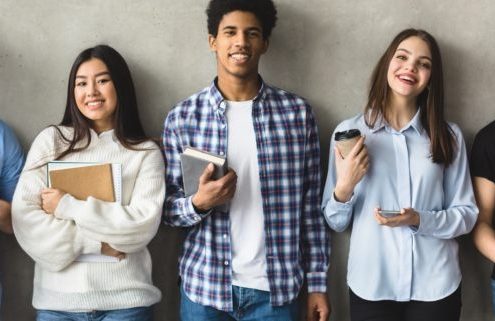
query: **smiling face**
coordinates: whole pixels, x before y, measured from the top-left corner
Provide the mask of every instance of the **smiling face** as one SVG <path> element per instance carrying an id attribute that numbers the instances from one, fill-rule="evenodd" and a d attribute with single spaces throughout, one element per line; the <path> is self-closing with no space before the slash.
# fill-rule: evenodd
<path id="1" fill-rule="evenodd" d="M 258 65 L 261 55 L 265 53 L 268 47 L 268 41 L 263 38 L 262 31 L 262 27 L 255 15 L 249 12 L 239 11 L 234 11 L 225 14 L 219 24 L 217 36 L 209 35 L 209 41 L 210 49 L 216 53 L 217 61 L 217 72 L 219 78 L 229 78 L 233 77 L 242 80 L 249 80 L 256 79 L 258 74 Z"/>
<path id="2" fill-rule="evenodd" d="M 428 85 L 431 74 L 432 61 L 430 49 L 426 42 L 417 36 L 412 36 L 402 41 L 398 46 L 390 62 L 387 74 L 388 84 L 391 90 L 391 94 L 409 99 L 416 99 Z"/>
<path id="3" fill-rule="evenodd" d="M 93 58 L 80 65 L 77 71 L 74 87 L 74 95 L 77 106 L 79 110 L 90 122 L 92 128 L 99 133 L 113 128 L 113 119 L 115 111 L 117 107 L 117 94 L 111 77 L 107 67 L 100 59 Z"/>

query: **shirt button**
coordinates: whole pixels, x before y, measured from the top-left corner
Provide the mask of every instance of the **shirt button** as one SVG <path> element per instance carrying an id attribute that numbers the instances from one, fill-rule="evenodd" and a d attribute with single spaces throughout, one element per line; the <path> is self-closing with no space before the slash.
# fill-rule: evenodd
<path id="1" fill-rule="evenodd" d="M 229 265 L 229 261 L 225 260 L 224 263 L 225 266 L 228 266 Z"/>
<path id="2" fill-rule="evenodd" d="M 226 239 L 227 239 L 228 235 L 227 234 L 223 234 L 223 238 Z"/>
<path id="3" fill-rule="evenodd" d="M 220 155 L 224 155 L 224 154 L 223 150 L 221 153 L 220 151 Z"/>
<path id="4" fill-rule="evenodd" d="M 200 217 L 198 216 L 194 216 L 194 218 L 192 218 L 196 221 L 199 221 L 200 219 Z"/>

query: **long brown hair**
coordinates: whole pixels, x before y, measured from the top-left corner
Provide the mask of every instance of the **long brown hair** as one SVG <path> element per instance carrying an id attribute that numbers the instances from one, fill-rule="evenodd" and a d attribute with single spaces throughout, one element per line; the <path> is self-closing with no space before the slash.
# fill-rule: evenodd
<path id="1" fill-rule="evenodd" d="M 114 132 L 116 137 L 125 148 L 136 150 L 135 146 L 146 141 L 151 140 L 144 132 L 139 116 L 136 95 L 130 71 L 123 57 L 114 49 L 107 45 L 100 45 L 84 50 L 78 55 L 73 64 L 69 76 L 67 98 L 65 111 L 60 126 L 66 126 L 74 128 L 72 137 L 66 137 L 58 127 L 54 125 L 61 137 L 68 145 L 67 149 L 57 156 L 58 160 L 69 154 L 86 149 L 91 144 L 90 126 L 90 122 L 78 109 L 75 99 L 74 90 L 76 74 L 81 64 L 94 58 L 100 59 L 107 66 L 117 94 L 117 107 L 113 118 L 114 124 Z M 82 147 L 75 147 L 80 142 L 86 142 Z"/>
<path id="2" fill-rule="evenodd" d="M 406 39 L 414 36 L 419 38 L 427 44 L 430 50 L 432 57 L 431 75 L 427 86 L 417 98 L 416 103 L 420 109 L 420 118 L 423 126 L 426 130 L 430 139 L 430 147 L 432 161 L 439 164 L 443 164 L 447 166 L 452 163 L 456 146 L 455 136 L 452 130 L 446 121 L 444 115 L 444 94 L 442 61 L 439 47 L 434 37 L 426 31 L 418 29 L 407 29 L 400 32 L 392 41 L 376 65 L 371 77 L 368 101 L 364 112 L 366 124 L 371 128 L 375 125 L 376 121 L 385 114 L 388 103 L 388 97 L 390 88 L 388 84 L 387 75 L 390 62 L 394 55 L 400 43 Z"/>

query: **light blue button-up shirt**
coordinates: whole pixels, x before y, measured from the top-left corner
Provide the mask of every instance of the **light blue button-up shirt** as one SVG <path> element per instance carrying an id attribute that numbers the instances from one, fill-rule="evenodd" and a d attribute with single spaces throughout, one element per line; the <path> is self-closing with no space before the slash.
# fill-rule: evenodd
<path id="1" fill-rule="evenodd" d="M 336 181 L 335 162 L 333 149 L 334 140 L 332 135 L 328 174 L 323 197 L 322 209 L 329 226 L 336 231 L 344 231 L 352 221 L 352 229 L 347 278 L 348 284 L 354 293 L 367 300 L 384 300 L 407 301 L 411 300 L 434 301 L 448 296 L 458 288 L 461 278 L 458 256 L 458 244 L 454 237 L 470 232 L 476 222 L 478 211 L 475 203 L 467 161 L 465 144 L 459 126 L 450 123 L 458 145 L 453 163 L 448 167 L 433 163 L 430 154 L 430 142 L 427 132 L 422 126 L 418 112 L 403 129 L 396 131 L 384 121 L 378 121 L 374 128 L 367 128 L 362 115 L 344 121 L 334 131 L 340 131 L 357 128 L 365 135 L 370 161 L 369 170 L 355 188 L 353 196 L 346 204 L 335 200 L 333 193 Z M 374 218 L 373 211 L 376 206 L 390 211 L 411 207 L 419 213 L 421 223 L 417 228 L 406 226 L 392 228 L 379 225 Z"/>

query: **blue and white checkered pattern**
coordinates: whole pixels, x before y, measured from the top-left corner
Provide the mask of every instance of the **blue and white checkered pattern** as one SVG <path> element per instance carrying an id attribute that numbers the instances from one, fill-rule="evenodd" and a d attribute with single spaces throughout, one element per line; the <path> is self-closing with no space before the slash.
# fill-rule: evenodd
<path id="1" fill-rule="evenodd" d="M 326 225 L 320 211 L 320 154 L 317 128 L 310 106 L 302 99 L 292 94 L 263 83 L 259 92 L 253 103 L 253 125 L 255 130 L 265 225 L 267 272 L 270 288 L 270 298 L 272 305 L 279 306 L 295 300 L 306 277 L 309 292 L 325 292 L 330 248 Z M 215 209 L 205 214 L 196 213 L 189 197 L 185 198 L 182 186 L 182 176 L 179 156 L 186 145 L 221 155 L 228 155 L 227 138 L 226 103 L 213 81 L 211 86 L 185 100 L 172 109 L 165 121 L 163 136 L 164 151 L 167 164 L 166 175 L 167 192 L 164 219 L 167 224 L 189 228 L 180 260 L 180 273 L 186 294 L 194 302 L 226 311 L 233 310 L 232 302 L 230 223 L 228 211 Z"/>

